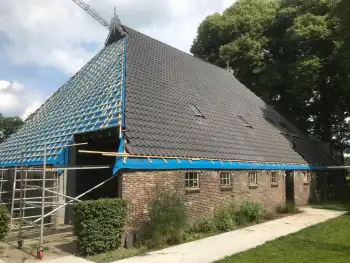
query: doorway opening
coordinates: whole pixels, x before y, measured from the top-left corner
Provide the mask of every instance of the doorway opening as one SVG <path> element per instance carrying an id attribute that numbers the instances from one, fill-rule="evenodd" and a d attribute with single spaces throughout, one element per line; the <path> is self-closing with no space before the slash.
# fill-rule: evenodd
<path id="1" fill-rule="evenodd" d="M 295 202 L 294 191 L 294 171 L 285 171 L 286 176 L 285 179 L 285 184 L 286 198 L 286 202 Z"/>
<path id="2" fill-rule="evenodd" d="M 77 196 L 87 191 L 112 176 L 113 169 L 116 157 L 112 156 L 104 156 L 101 154 L 91 154 L 81 153 L 77 150 L 101 151 L 106 152 L 117 152 L 119 145 L 119 137 L 118 128 L 111 128 L 109 129 L 96 131 L 83 134 L 75 135 L 75 143 L 88 143 L 87 145 L 83 145 L 72 148 L 70 152 L 69 165 L 74 166 L 111 166 L 107 169 L 75 170 L 70 172 L 67 182 L 72 184 L 67 186 L 70 188 L 70 192 L 73 196 Z M 81 198 L 83 200 L 89 200 L 93 199 L 118 197 L 118 179 L 116 175 L 116 178 L 90 192 Z M 68 179 L 72 177 L 72 181 Z"/>

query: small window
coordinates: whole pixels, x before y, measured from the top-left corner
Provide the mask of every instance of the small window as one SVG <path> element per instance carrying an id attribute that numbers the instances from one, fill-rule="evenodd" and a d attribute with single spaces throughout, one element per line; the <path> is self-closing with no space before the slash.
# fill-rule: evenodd
<path id="1" fill-rule="evenodd" d="M 231 186 L 231 173 L 229 172 L 221 172 L 220 175 L 220 185 L 223 186 Z"/>
<path id="2" fill-rule="evenodd" d="M 249 185 L 257 185 L 258 183 L 257 177 L 258 173 L 256 172 L 249 172 L 248 175 L 248 181 Z"/>
<path id="3" fill-rule="evenodd" d="M 303 178 L 303 182 L 305 183 L 309 183 L 310 181 L 310 173 L 308 171 L 304 171 L 302 172 Z"/>
<path id="4" fill-rule="evenodd" d="M 195 172 L 185 173 L 185 187 L 188 188 L 199 188 L 199 173 Z"/>
<path id="5" fill-rule="evenodd" d="M 195 115 L 200 117 L 204 117 L 204 116 L 197 107 L 196 105 L 192 104 L 189 105 L 189 106 Z"/>
<path id="6" fill-rule="evenodd" d="M 250 124 L 244 117 L 237 115 L 237 117 L 241 122 L 245 124 L 246 127 L 253 128 Z"/>
<path id="7" fill-rule="evenodd" d="M 278 183 L 278 176 L 277 172 L 272 172 L 271 171 L 270 176 L 271 183 L 276 184 Z"/>

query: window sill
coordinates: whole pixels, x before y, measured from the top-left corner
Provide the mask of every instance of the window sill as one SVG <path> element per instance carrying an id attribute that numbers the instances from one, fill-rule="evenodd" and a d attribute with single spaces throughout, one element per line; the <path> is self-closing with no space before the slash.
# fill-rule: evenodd
<path id="1" fill-rule="evenodd" d="M 277 187 L 278 185 L 278 183 L 276 182 L 272 182 L 271 185 L 271 187 Z"/>
<path id="2" fill-rule="evenodd" d="M 257 184 L 249 184 L 249 189 L 255 189 L 259 187 L 259 185 Z"/>
<path id="3" fill-rule="evenodd" d="M 233 187 L 229 185 L 225 185 L 227 186 L 220 186 L 220 190 L 223 191 L 229 191 L 233 189 Z"/>
<path id="4" fill-rule="evenodd" d="M 303 182 L 304 185 L 309 185 L 310 182 Z"/>
<path id="5" fill-rule="evenodd" d="M 200 188 L 198 187 L 193 187 L 189 188 L 185 188 L 185 191 L 188 193 L 195 193 L 200 192 Z"/>

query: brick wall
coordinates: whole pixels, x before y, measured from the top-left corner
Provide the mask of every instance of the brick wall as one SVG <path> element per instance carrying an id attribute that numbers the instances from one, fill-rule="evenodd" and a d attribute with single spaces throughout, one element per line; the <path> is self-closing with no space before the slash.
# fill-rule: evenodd
<path id="1" fill-rule="evenodd" d="M 315 177 L 314 173 L 310 173 L 310 177 L 309 182 L 304 182 L 304 177 L 302 172 L 300 171 L 295 171 L 294 174 L 294 192 L 295 202 L 297 206 L 303 206 L 308 205 L 310 198 L 310 190 L 313 185 L 314 187 L 314 183 Z"/>
<path id="2" fill-rule="evenodd" d="M 150 202 L 156 195 L 157 191 L 161 191 L 164 189 L 176 189 L 179 193 L 184 195 L 188 209 L 188 214 L 190 219 L 198 219 L 199 217 L 212 215 L 216 208 L 227 202 L 233 202 L 238 206 L 245 200 L 253 201 L 261 203 L 267 212 L 274 212 L 276 208 L 280 206 L 286 202 L 285 188 L 285 176 L 284 171 L 277 171 L 278 175 L 278 185 L 271 184 L 270 171 L 258 171 L 258 183 L 256 187 L 248 184 L 248 171 L 232 171 L 231 184 L 231 188 L 222 188 L 220 185 L 220 171 L 190 171 L 199 173 L 199 189 L 194 191 L 188 191 L 185 187 L 185 171 L 134 171 L 125 173 L 121 175 L 118 187 L 120 189 L 121 197 L 128 201 L 129 205 L 129 210 L 128 223 L 129 229 L 139 229 L 148 217 L 148 206 Z M 304 206 L 308 204 L 311 199 L 317 200 L 320 197 L 315 195 L 316 179 L 316 173 L 312 172 L 309 178 L 309 182 L 304 182 L 303 172 L 299 171 L 294 171 L 294 196 L 297 206 Z"/>
<path id="3" fill-rule="evenodd" d="M 199 171 L 199 184 L 200 186 L 198 191 L 186 191 L 185 186 L 184 179 L 186 171 L 143 171 L 141 172 L 130 172 L 122 174 L 122 191 L 121 197 L 128 201 L 129 205 L 129 220 L 128 224 L 129 228 L 136 229 L 141 227 L 148 217 L 148 206 L 150 202 L 155 196 L 157 191 L 168 188 L 176 189 L 185 196 L 188 208 L 189 219 L 198 219 L 198 217 L 212 215 L 216 208 L 227 202 L 234 202 L 237 206 L 245 200 L 255 201 L 261 203 L 265 208 L 269 212 L 275 211 L 276 208 L 285 203 L 285 180 L 283 171 L 278 171 L 278 185 L 272 185 L 270 179 L 270 175 L 268 171 L 259 171 L 258 178 L 258 186 L 250 186 L 248 183 L 248 171 L 233 171 L 231 179 L 232 187 L 223 189 L 220 185 L 220 171 Z M 302 180 L 302 176 L 295 176 L 295 187 L 297 195 L 301 196 L 298 200 L 298 204 L 304 204 L 307 199 L 308 193 L 304 192 L 305 188 Z"/>

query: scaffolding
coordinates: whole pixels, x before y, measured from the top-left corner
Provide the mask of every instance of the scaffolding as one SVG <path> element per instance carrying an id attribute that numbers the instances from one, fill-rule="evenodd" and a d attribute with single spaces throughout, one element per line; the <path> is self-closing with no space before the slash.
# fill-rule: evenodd
<path id="1" fill-rule="evenodd" d="M 17 245 L 19 249 L 22 249 L 25 237 L 39 233 L 39 243 L 37 251 L 37 257 L 42 260 L 44 253 L 43 249 L 44 239 L 44 230 L 50 228 L 54 229 L 57 225 L 57 221 L 59 217 L 59 210 L 64 208 L 68 205 L 75 201 L 80 202 L 80 198 L 114 178 L 116 176 L 111 177 L 76 197 L 66 196 L 60 186 L 66 184 L 60 182 L 60 175 L 66 175 L 68 170 L 106 169 L 112 168 L 109 166 L 79 166 L 71 167 L 67 166 L 53 167 L 47 167 L 46 162 L 48 150 L 44 142 L 42 155 L 43 159 L 43 167 L 31 167 L 29 168 L 24 166 L 24 157 L 26 153 L 33 152 L 33 150 L 27 151 L 22 148 L 21 155 L 21 166 L 10 169 L 4 167 L 0 169 L 0 197 L 2 205 L 6 205 L 10 212 L 10 237 L 17 237 Z M 70 146 L 86 145 L 88 143 L 81 143 L 79 144 L 71 144 Z M 67 176 L 62 176 L 63 181 Z"/>

